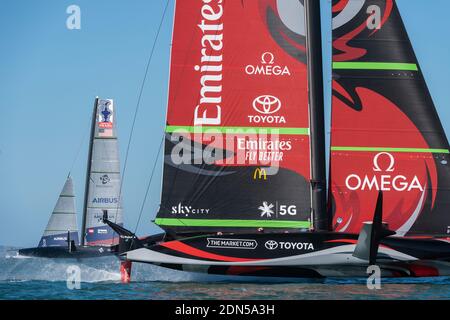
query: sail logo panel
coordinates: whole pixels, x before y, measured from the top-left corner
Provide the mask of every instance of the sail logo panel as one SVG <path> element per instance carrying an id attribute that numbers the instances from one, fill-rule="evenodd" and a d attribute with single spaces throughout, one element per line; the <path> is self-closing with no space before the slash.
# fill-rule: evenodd
<path id="1" fill-rule="evenodd" d="M 196 230 L 226 230 L 248 228 L 272 228 L 277 230 L 310 227 L 310 151 L 305 32 L 303 3 L 296 1 L 218 1 L 185 0 L 176 2 L 168 102 L 162 199 L 156 223 L 166 229 Z"/>
<path id="2" fill-rule="evenodd" d="M 342 232 L 358 233 L 365 221 L 372 221 L 379 190 L 384 193 L 383 218 L 389 225 L 389 229 L 397 231 L 397 236 L 422 235 L 443 235 L 450 232 L 450 186 L 449 145 L 395 1 L 391 0 L 339 1 L 335 0 L 332 7 L 333 15 L 333 80 L 330 183 L 334 230 Z"/>
<path id="3" fill-rule="evenodd" d="M 84 233 L 87 245 L 110 245 L 117 244 L 119 239 L 118 235 L 108 226 L 103 223 L 103 211 L 107 210 L 109 219 L 118 224 L 123 224 L 122 207 L 120 196 L 120 190 L 121 180 L 119 156 L 118 142 L 116 128 L 114 102 L 110 99 L 98 99 L 96 108 L 95 119 L 92 141 L 92 149 L 88 176 L 87 201 Z"/>
<path id="4" fill-rule="evenodd" d="M 113 137 L 114 114 L 113 105 L 113 100 L 100 100 L 98 108 L 98 137 Z"/>

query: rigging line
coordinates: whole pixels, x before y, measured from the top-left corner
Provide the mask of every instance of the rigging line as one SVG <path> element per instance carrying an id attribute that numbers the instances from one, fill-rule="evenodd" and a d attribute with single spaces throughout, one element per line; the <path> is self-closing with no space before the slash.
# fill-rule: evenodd
<path id="1" fill-rule="evenodd" d="M 149 181 L 143 201 L 140 210 L 138 220 L 135 227 L 134 234 L 136 234 L 141 218 L 142 214 L 144 210 L 145 204 L 147 200 L 148 195 L 154 175 L 158 161 L 158 160 L 160 156 L 163 144 L 165 140 L 165 132 L 164 132 L 161 140 L 157 154 L 155 158 L 154 162 Z"/>
<path id="2" fill-rule="evenodd" d="M 182 78 L 183 78 L 187 63 L 189 59 L 188 55 L 186 55 L 184 61 L 181 76 L 176 85 L 172 86 L 174 89 L 174 105 L 177 100 L 179 95 L 182 82 Z M 170 199 L 172 195 L 179 170 L 180 165 L 175 166 L 175 174 L 171 182 L 170 191 L 168 195 L 168 199 Z M 194 42 L 195 33 L 193 31 L 189 41 L 189 51 L 192 50 Z M 172 44 L 171 42 L 172 50 L 173 55 L 173 46 L 175 30 L 175 25 L 172 36 Z M 197 20 L 201 16 L 201 12 L 197 12 Z M 189 121 L 193 123 L 194 117 L 192 115 L 191 121 Z M 197 96 L 198 100 L 201 97 L 199 93 Z M 168 94 L 170 97 L 170 86 L 169 88 Z M 165 204 L 160 203 L 166 208 Z M 167 115 L 166 117 L 166 123 L 167 121 Z M 169 108 L 169 105 L 166 107 Z M 207 59 L 211 59 L 210 57 Z"/>
<path id="3" fill-rule="evenodd" d="M 141 102 L 142 96 L 149 71 L 149 67 L 150 67 L 153 56 L 165 18 L 170 1 L 171 0 L 167 0 L 164 9 L 157 31 L 150 53 L 147 63 L 143 79 L 141 85 L 135 109 L 131 130 L 128 141 L 125 158 L 124 165 L 122 173 L 122 177 L 119 190 L 119 200 L 116 208 L 116 212 L 114 221 L 116 224 L 118 213 L 117 215 L 118 210 L 121 205 L 121 199 L 123 183 L 126 171 L 131 142 L 133 135 L 137 116 Z M 115 235 L 114 233 L 113 240 L 114 244 Z"/>
<path id="4" fill-rule="evenodd" d="M 69 170 L 68 177 L 70 176 L 72 171 L 79 156 L 84 142 L 89 131 L 90 130 L 83 130 L 82 138 L 80 142 L 73 161 Z M 92 121 L 92 114 L 89 119 L 89 127 Z"/>

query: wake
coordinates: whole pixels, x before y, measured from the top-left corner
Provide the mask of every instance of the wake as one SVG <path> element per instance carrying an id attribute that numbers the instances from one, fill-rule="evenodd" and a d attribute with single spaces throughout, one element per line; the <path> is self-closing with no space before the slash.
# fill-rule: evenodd
<path id="1" fill-rule="evenodd" d="M 80 268 L 81 274 L 81 282 L 89 283 L 104 282 L 120 282 L 120 261 L 115 257 L 104 257 L 89 259 L 78 260 L 74 259 L 54 259 L 27 257 L 18 255 L 17 248 L 12 248 L 0 247 L 0 282 L 48 281 L 53 282 L 67 281 L 69 268 L 75 266 Z M 172 270 L 170 270 L 151 265 L 134 263 L 132 271 L 132 282 L 199 282 L 222 281 L 224 277 L 220 278 L 213 276 L 193 274 Z"/>

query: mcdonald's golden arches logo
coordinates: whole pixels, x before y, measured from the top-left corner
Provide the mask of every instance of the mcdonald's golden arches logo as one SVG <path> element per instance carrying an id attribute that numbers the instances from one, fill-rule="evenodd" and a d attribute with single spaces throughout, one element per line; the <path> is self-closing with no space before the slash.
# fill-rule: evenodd
<path id="1" fill-rule="evenodd" d="M 256 169 L 255 169 L 253 177 L 254 180 L 267 180 L 267 173 L 266 169 L 258 168 Z"/>

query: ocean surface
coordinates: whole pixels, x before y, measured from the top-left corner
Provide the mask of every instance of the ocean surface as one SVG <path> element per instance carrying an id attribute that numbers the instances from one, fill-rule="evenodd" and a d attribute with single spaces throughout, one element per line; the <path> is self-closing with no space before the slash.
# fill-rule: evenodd
<path id="1" fill-rule="evenodd" d="M 114 257 L 85 260 L 81 262 L 74 260 L 58 260 L 18 257 L 14 248 L 0 247 L 0 299 L 14 300 L 19 299 L 66 299 L 89 300 L 103 299 L 148 300 L 215 299 L 248 300 L 279 299 L 310 300 L 331 299 L 392 299 L 396 300 L 409 299 L 431 299 L 446 300 L 450 299 L 450 277 L 431 279 L 383 279 L 380 290 L 369 290 L 366 285 L 366 279 L 288 280 L 264 280 L 253 278 L 234 278 L 180 272 L 149 265 L 134 264 L 132 272 L 132 284 L 120 284 L 119 261 Z M 81 281 L 79 289 L 68 289 L 69 270 L 79 267 Z M 74 283 L 69 280 L 69 287 Z"/>

